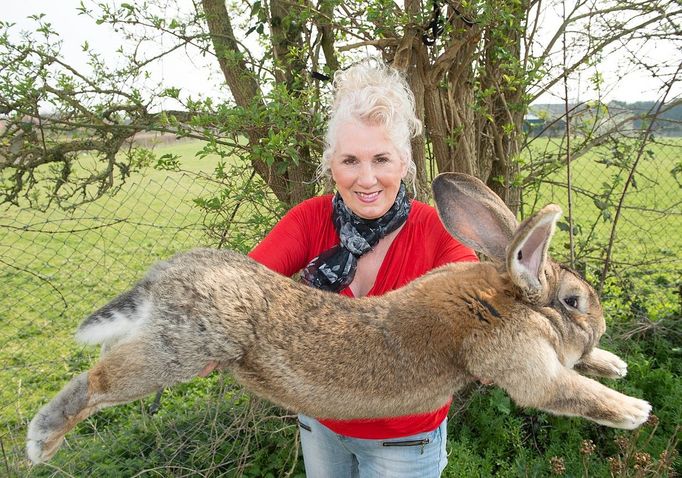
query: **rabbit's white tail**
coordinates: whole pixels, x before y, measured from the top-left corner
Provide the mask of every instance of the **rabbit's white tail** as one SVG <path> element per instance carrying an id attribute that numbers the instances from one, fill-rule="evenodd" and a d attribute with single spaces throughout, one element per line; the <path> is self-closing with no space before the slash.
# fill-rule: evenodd
<path id="1" fill-rule="evenodd" d="M 152 305 L 150 300 L 143 292 L 139 286 L 117 297 L 112 301 L 85 319 L 76 332 L 76 338 L 79 342 L 92 345 L 116 342 L 124 337 L 133 335 L 149 315 Z"/>

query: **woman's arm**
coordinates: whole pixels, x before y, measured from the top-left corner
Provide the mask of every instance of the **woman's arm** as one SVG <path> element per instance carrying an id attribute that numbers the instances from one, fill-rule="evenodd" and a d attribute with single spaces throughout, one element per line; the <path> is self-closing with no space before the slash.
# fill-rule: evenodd
<path id="1" fill-rule="evenodd" d="M 291 276 L 307 265 L 307 245 L 306 224 L 306 209 L 305 202 L 293 208 L 280 220 L 266 237 L 247 255 L 274 271 L 286 276 Z M 198 374 L 199 377 L 206 377 L 221 366 L 217 361 L 209 361 Z"/>

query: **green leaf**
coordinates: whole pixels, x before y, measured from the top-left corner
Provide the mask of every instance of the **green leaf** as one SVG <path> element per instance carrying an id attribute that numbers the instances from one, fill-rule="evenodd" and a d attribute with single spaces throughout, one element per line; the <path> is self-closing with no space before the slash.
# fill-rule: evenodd
<path id="1" fill-rule="evenodd" d="M 601 210 L 603 211 L 607 209 L 609 205 L 605 202 L 597 198 L 596 197 L 593 201 L 596 207 Z"/>
<path id="2" fill-rule="evenodd" d="M 500 389 L 494 389 L 490 396 L 490 402 L 493 407 L 500 412 L 505 415 L 509 415 L 511 412 L 511 401 L 509 397 Z"/>
<path id="3" fill-rule="evenodd" d="M 174 171 L 179 169 L 180 161 L 180 156 L 176 154 L 167 153 L 160 156 L 157 161 L 156 165 L 154 167 L 159 170 L 165 170 Z"/>

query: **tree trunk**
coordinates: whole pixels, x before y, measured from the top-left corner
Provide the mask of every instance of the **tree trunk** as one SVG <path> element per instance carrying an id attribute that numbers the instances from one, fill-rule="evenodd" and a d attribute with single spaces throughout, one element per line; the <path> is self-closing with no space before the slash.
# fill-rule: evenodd
<path id="1" fill-rule="evenodd" d="M 254 104 L 259 108 L 266 108 L 256 76 L 247 66 L 234 35 L 229 14 L 224 0 L 201 0 L 208 27 L 220 67 L 237 106 L 250 109 Z M 291 206 L 311 196 L 315 190 L 311 183 L 315 171 L 308 148 L 300 148 L 299 155 L 300 160 L 295 164 L 290 158 L 279 157 L 270 165 L 258 158 L 252 158 L 252 164 L 257 173 L 269 186 L 277 198 L 287 206 Z M 301 47 L 302 43 L 300 30 L 290 25 L 285 26 L 282 20 L 286 15 L 286 4 L 273 0 L 270 11 L 273 55 L 275 59 L 275 77 L 278 82 L 286 84 L 288 91 L 294 96 L 304 88 L 304 76 L 299 73 L 305 72 L 305 63 L 296 58 L 291 58 L 288 54 L 290 47 Z M 244 132 L 251 147 L 255 149 L 268 134 L 267 128 L 253 127 Z M 283 161 L 286 165 L 284 174 L 278 174 Z"/>
<path id="2" fill-rule="evenodd" d="M 277 0 L 270 0 L 270 24 L 272 48 L 276 80 L 280 83 L 285 83 L 290 97 L 300 99 L 301 93 L 307 86 L 308 78 L 305 58 L 293 52 L 300 52 L 304 50 L 304 44 L 302 30 L 302 23 L 285 20 L 290 13 L 291 5 L 285 1 Z M 291 158 L 285 157 L 277 158 L 276 162 L 285 164 L 288 190 L 287 205 L 292 206 L 312 196 L 315 190 L 313 182 L 316 167 L 313 161 L 308 147 L 302 147 L 298 149 L 299 161 L 295 163 Z"/>
<path id="3" fill-rule="evenodd" d="M 492 28 L 466 18 L 461 12 L 461 5 L 449 3 L 448 16 L 453 32 L 449 39 L 438 39 L 443 43 L 432 51 L 417 38 L 412 40 L 413 68 L 405 70 L 411 75 L 410 82 L 418 101 L 419 112 L 423 114 L 426 133 L 431 147 L 432 157 L 438 172 L 453 171 L 474 175 L 486 182 L 507 204 L 514 213 L 518 209 L 520 193 L 515 181 L 518 170 L 515 160 L 518 155 L 523 113 L 519 106 L 523 89 L 504 84 L 503 75 L 510 70 L 510 58 L 518 60 L 520 53 L 520 34 L 517 25 L 510 25 L 500 33 L 501 27 L 495 26 L 495 36 L 491 35 Z M 517 72 L 510 71 L 508 75 L 514 79 Z M 413 3 L 407 2 L 406 9 L 412 14 L 409 8 Z M 500 8 L 526 8 L 522 7 L 500 6 Z M 479 51 L 483 57 L 477 62 Z M 427 168 L 420 172 L 423 178 Z"/>
<path id="4" fill-rule="evenodd" d="M 520 206 L 520 188 L 518 179 L 519 171 L 518 158 L 522 133 L 522 125 L 525 106 L 522 102 L 525 85 L 520 81 L 516 80 L 519 76 L 521 48 L 521 29 L 519 23 L 525 16 L 527 6 L 526 2 L 505 5 L 509 18 L 516 18 L 514 23 L 505 22 L 487 30 L 485 38 L 484 61 L 485 68 L 482 73 L 481 87 L 493 91 L 487 103 L 488 109 L 488 117 L 493 120 L 485 122 L 483 130 L 490 143 L 486 148 L 490 158 L 490 173 L 485 180 L 488 186 L 503 199 L 512 212 L 516 214 Z"/>
<path id="5" fill-rule="evenodd" d="M 472 61 L 480 35 L 478 27 L 465 22 L 459 13 L 449 7 L 448 11 L 453 30 L 460 33 L 450 38 L 440 54 L 429 66 L 423 69 L 427 71 L 425 93 L 425 121 L 434 159 L 439 172 L 452 171 L 465 173 L 480 177 L 485 180 L 485 171 L 479 167 L 480 154 L 476 147 L 475 104 Z"/>
<path id="6" fill-rule="evenodd" d="M 393 58 L 393 67 L 405 73 L 407 81 L 415 97 L 416 114 L 423 123 L 425 118 L 424 105 L 425 90 L 424 79 L 424 64 L 423 57 L 427 52 L 419 37 L 417 30 L 414 25 L 405 30 L 404 36 L 399 43 Z M 427 171 L 425 152 L 425 139 L 423 134 L 412 139 L 411 143 L 412 151 L 412 158 L 416 166 L 417 172 L 415 187 L 415 195 L 417 199 L 426 200 L 430 195 L 429 179 L 426 175 Z M 415 17 L 419 14 L 420 2 L 416 0 L 406 0 L 405 5 L 405 10 L 410 16 Z"/>

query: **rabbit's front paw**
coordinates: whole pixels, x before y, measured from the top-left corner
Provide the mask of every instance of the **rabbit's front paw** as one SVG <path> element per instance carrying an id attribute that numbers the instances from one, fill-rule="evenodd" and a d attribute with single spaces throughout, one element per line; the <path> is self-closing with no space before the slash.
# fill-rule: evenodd
<path id="1" fill-rule="evenodd" d="M 627 374 L 627 363 L 614 354 L 606 352 L 610 356 L 606 362 L 612 373 L 613 378 L 624 378 Z"/>
<path id="2" fill-rule="evenodd" d="M 647 401 L 627 396 L 623 396 L 619 408 L 620 420 L 614 422 L 609 426 L 625 429 L 634 429 L 646 422 L 650 414 L 652 407 Z"/>
<path id="3" fill-rule="evenodd" d="M 627 364 L 615 354 L 602 349 L 595 348 L 588 354 L 583 357 L 576 365 L 577 369 L 588 374 L 610 378 L 624 378 L 627 374 Z"/>

